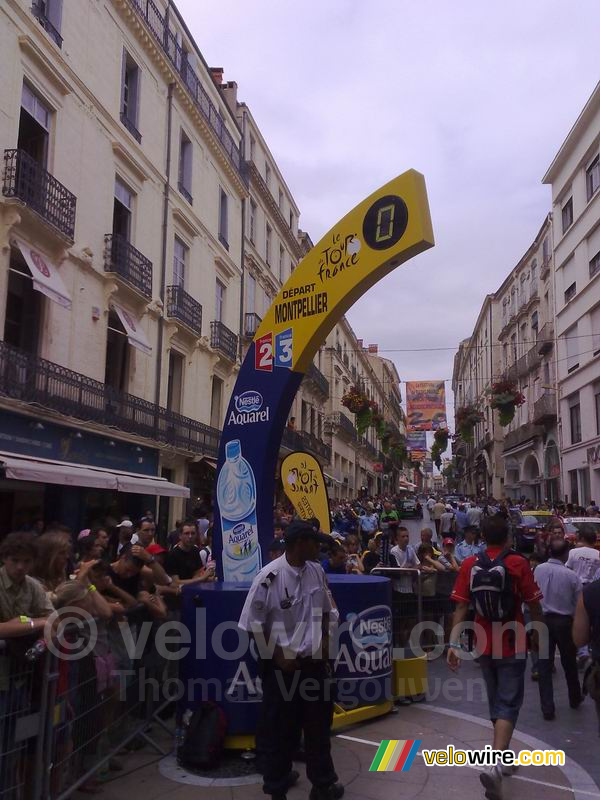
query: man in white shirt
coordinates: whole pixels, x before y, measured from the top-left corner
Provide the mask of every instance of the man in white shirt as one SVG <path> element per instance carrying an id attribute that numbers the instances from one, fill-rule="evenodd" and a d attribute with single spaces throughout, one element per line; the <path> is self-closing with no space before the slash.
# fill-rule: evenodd
<path id="1" fill-rule="evenodd" d="M 445 513 L 446 509 L 445 504 L 438 500 L 434 505 L 431 511 L 430 516 L 434 521 L 436 529 L 436 533 L 439 538 L 440 533 L 441 517 Z"/>
<path id="2" fill-rule="evenodd" d="M 483 514 L 483 510 L 477 505 L 472 505 L 467 512 L 467 517 L 468 525 L 473 526 L 479 528 L 481 523 L 481 519 Z"/>
<path id="3" fill-rule="evenodd" d="M 600 577 L 600 552 L 594 546 L 596 543 L 596 531 L 591 525 L 589 529 L 584 527 L 578 534 L 578 542 L 576 547 L 572 549 L 569 555 L 566 566 L 573 570 L 580 579 L 583 585 L 591 582 Z"/>
<path id="4" fill-rule="evenodd" d="M 455 514 L 451 505 L 446 505 L 445 510 L 440 519 L 440 533 L 443 539 L 449 534 L 455 532 Z"/>
<path id="5" fill-rule="evenodd" d="M 397 529 L 396 538 L 396 544 L 390 549 L 390 556 L 391 566 L 397 566 L 403 569 L 414 569 L 420 567 L 420 562 L 413 547 L 409 543 L 409 530 L 403 526 Z M 399 580 L 394 580 L 392 585 L 394 590 L 402 593 L 412 593 L 413 589 L 413 572 L 406 575 L 401 576 Z"/>
<path id="6" fill-rule="evenodd" d="M 253 633 L 259 653 L 263 695 L 257 732 L 257 746 L 263 766 L 263 791 L 275 800 L 285 800 L 287 791 L 298 777 L 292 770 L 292 761 L 303 727 L 308 778 L 313 785 L 310 795 L 311 800 L 336 800 L 344 794 L 344 787 L 338 783 L 331 755 L 330 730 L 333 714 L 333 681 L 328 649 L 331 624 L 336 624 L 339 615 L 318 560 L 320 543 L 330 543 L 330 536 L 316 532 L 307 522 L 295 521 L 286 528 L 284 555 L 271 562 L 257 574 L 247 596 L 238 625 L 241 629 Z"/>

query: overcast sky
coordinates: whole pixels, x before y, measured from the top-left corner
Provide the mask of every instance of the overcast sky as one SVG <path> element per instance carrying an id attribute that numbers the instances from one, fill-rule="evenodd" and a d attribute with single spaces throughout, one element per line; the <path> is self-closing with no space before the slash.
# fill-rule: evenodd
<path id="1" fill-rule="evenodd" d="M 436 2 L 308 0 L 298 3 L 269 0 L 205 2 L 178 0 L 178 5 L 209 65 L 225 67 L 225 79 L 239 83 L 239 98 L 248 104 L 301 210 L 300 224 L 316 242 L 332 225 L 366 195 L 410 167 L 425 174 L 436 241 L 435 248 L 411 260 L 372 288 L 347 314 L 359 338 L 379 344 L 380 352 L 394 360 L 402 380 L 451 379 L 454 349 L 417 353 L 392 352 L 404 348 L 453 348 L 470 334 L 485 294 L 495 290 L 531 243 L 550 207 L 550 190 L 540 180 L 600 77 L 597 41 L 599 0 L 559 0 Z"/>

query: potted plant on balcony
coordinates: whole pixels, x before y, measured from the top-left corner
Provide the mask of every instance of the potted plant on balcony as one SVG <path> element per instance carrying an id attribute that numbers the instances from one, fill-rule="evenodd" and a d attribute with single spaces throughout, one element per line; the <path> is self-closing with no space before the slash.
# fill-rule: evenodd
<path id="1" fill-rule="evenodd" d="M 515 411 L 517 407 L 525 403 L 525 396 L 520 392 L 516 383 L 512 381 L 503 380 L 494 383 L 488 393 L 490 397 L 490 404 L 492 408 L 499 410 L 499 420 L 502 427 L 508 426 L 514 418 Z"/>
<path id="2" fill-rule="evenodd" d="M 467 406 L 461 407 L 456 411 L 456 423 L 460 437 L 465 443 L 472 443 L 474 439 L 473 432 L 476 425 L 485 419 L 484 414 L 473 404 Z"/>
<path id="3" fill-rule="evenodd" d="M 356 426 L 358 434 L 362 436 L 371 425 L 372 417 L 372 403 L 359 387 L 353 386 L 344 394 L 341 400 L 342 405 L 355 415 Z"/>

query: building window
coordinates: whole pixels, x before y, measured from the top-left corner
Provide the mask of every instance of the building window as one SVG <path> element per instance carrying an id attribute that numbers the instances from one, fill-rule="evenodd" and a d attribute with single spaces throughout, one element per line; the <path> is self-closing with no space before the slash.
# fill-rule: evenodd
<path id="1" fill-rule="evenodd" d="M 38 164 L 45 170 L 47 166 L 49 137 L 51 114 L 49 109 L 41 99 L 25 82 L 22 87 L 22 95 L 17 145 L 18 149 L 25 152 Z"/>
<path id="2" fill-rule="evenodd" d="M 272 230 L 268 223 L 266 225 L 265 248 L 265 258 L 267 265 L 271 266 L 271 250 L 272 234 Z"/>
<path id="3" fill-rule="evenodd" d="M 597 435 L 600 435 L 600 385 L 596 384 L 594 388 L 594 399 L 595 409 L 596 427 Z"/>
<path id="4" fill-rule="evenodd" d="M 211 401 L 210 424 L 213 428 L 220 429 L 221 425 L 221 409 L 223 389 L 223 381 L 216 376 L 213 376 L 212 381 Z"/>
<path id="5" fill-rule="evenodd" d="M 173 284 L 183 289 L 185 285 L 185 271 L 188 253 L 188 249 L 179 238 L 175 237 L 174 242 L 174 252 L 173 275 Z"/>
<path id="6" fill-rule="evenodd" d="M 290 230 L 292 230 L 293 232 L 294 224 L 294 215 L 292 210 L 290 208 L 289 219 L 289 224 Z"/>
<path id="7" fill-rule="evenodd" d="M 577 470 L 570 470 L 568 474 L 569 475 L 570 495 L 570 502 L 576 505 L 580 504 L 579 503 L 578 480 Z"/>
<path id="8" fill-rule="evenodd" d="M 571 372 L 579 367 L 579 351 L 578 324 L 576 324 L 565 333 L 567 359 L 566 363 L 567 367 L 567 372 Z"/>
<path id="9" fill-rule="evenodd" d="M 225 191 L 220 186 L 219 205 L 219 240 L 227 250 L 229 249 L 228 238 L 228 197 Z"/>
<path id="10" fill-rule="evenodd" d="M 250 160 L 254 162 L 255 152 L 255 147 L 256 143 L 254 138 L 251 134 L 249 140 L 249 148 L 250 154 L 249 152 Z"/>
<path id="11" fill-rule="evenodd" d="M 113 221 L 112 232 L 114 236 L 120 237 L 129 243 L 131 235 L 131 229 L 134 193 L 117 177 L 115 181 L 115 192 L 113 208 Z"/>
<path id="12" fill-rule="evenodd" d="M 587 200 L 589 201 L 596 192 L 600 184 L 600 157 L 597 155 L 593 160 L 586 170 L 586 180 Z"/>
<path id="13" fill-rule="evenodd" d="M 215 307 L 215 321 L 223 322 L 225 301 L 226 287 L 221 281 L 217 279 L 216 282 Z"/>
<path id="14" fill-rule="evenodd" d="M 542 248 L 542 257 L 544 266 L 548 266 L 550 259 L 550 249 L 549 240 L 547 236 L 543 241 Z"/>
<path id="15" fill-rule="evenodd" d="M 11 247 L 10 254 L 4 335 L 3 339 L 6 343 L 34 356 L 38 353 L 42 312 L 43 295 L 34 288 L 31 273 L 20 250 Z"/>
<path id="16" fill-rule="evenodd" d="M 283 209 L 284 197 L 283 192 L 280 188 L 278 191 L 278 206 L 281 212 Z"/>
<path id="17" fill-rule="evenodd" d="M 576 394 L 568 398 L 569 410 L 571 444 L 579 443 L 582 439 L 581 420 L 581 411 L 579 393 L 578 391 Z"/>
<path id="18" fill-rule="evenodd" d="M 530 296 L 533 297 L 537 294 L 538 283 L 537 282 L 537 261 L 534 259 L 531 266 L 531 291 Z"/>
<path id="19" fill-rule="evenodd" d="M 576 282 L 573 282 L 566 290 L 564 294 L 564 300 L 566 304 L 575 297 L 576 293 Z"/>
<path id="20" fill-rule="evenodd" d="M 138 142 L 141 142 L 141 135 L 138 130 L 139 105 L 140 85 L 140 71 L 138 66 L 128 52 L 124 49 L 122 60 L 121 99 L 121 110 L 120 117 L 121 121 Z"/>
<path id="21" fill-rule="evenodd" d="M 561 209 L 562 226 L 562 230 L 563 234 L 569 229 L 573 222 L 573 203 L 571 196 Z"/>
<path id="22" fill-rule="evenodd" d="M 246 313 L 254 313 L 255 311 L 256 278 L 252 274 L 248 274 L 246 278 Z"/>
<path id="23" fill-rule="evenodd" d="M 256 225 L 257 209 L 257 205 L 253 199 L 250 199 L 249 210 L 249 237 L 251 242 L 255 245 L 256 235 Z"/>
<path id="24" fill-rule="evenodd" d="M 600 305 L 592 309 L 590 316 L 592 335 L 592 345 L 593 355 L 596 356 L 600 351 Z"/>
<path id="25" fill-rule="evenodd" d="M 589 273 L 590 279 L 596 275 L 600 269 L 600 251 L 589 261 Z"/>
<path id="26" fill-rule="evenodd" d="M 512 334 L 510 342 L 511 348 L 512 363 L 515 363 L 517 360 L 517 345 L 516 334 Z M 471 373 L 473 370 L 472 365 L 471 367 Z"/>
<path id="27" fill-rule="evenodd" d="M 285 275 L 285 251 L 284 247 L 280 244 L 279 253 L 279 279 L 283 284 Z"/>
<path id="28" fill-rule="evenodd" d="M 538 313 L 537 311 L 532 314 L 531 321 L 531 325 L 532 339 L 537 342 L 538 334 Z"/>
<path id="29" fill-rule="evenodd" d="M 271 176 L 271 169 L 268 163 L 265 162 L 265 182 L 268 188 L 270 188 Z"/>
<path id="30" fill-rule="evenodd" d="M 520 350 L 522 357 L 527 351 L 528 347 L 527 324 L 528 323 L 524 323 L 520 329 Z"/>
<path id="31" fill-rule="evenodd" d="M 180 137 L 179 169 L 178 180 L 178 188 L 182 195 L 187 199 L 190 204 L 192 203 L 192 153 L 193 155 L 192 142 L 182 129 Z"/>
<path id="32" fill-rule="evenodd" d="M 184 357 L 180 354 L 171 350 L 169 354 L 168 375 L 167 400 L 167 409 L 176 413 L 181 413 L 181 408 L 183 381 Z"/>
<path id="33" fill-rule="evenodd" d="M 129 350 L 128 337 L 118 316 L 114 309 L 110 309 L 108 316 L 105 375 L 105 384 L 118 391 L 127 392 L 129 380 Z"/>
<path id="34" fill-rule="evenodd" d="M 62 46 L 61 26 L 62 20 L 62 10 L 63 0 L 33 0 L 32 7 L 32 13 L 38 20 L 40 24 L 54 40 L 56 44 L 60 47 Z"/>

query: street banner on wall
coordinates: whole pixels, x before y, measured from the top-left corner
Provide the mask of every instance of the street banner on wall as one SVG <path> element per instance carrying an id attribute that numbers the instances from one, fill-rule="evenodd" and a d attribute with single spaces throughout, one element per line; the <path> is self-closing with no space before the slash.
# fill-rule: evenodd
<path id="1" fill-rule="evenodd" d="M 334 326 L 354 303 L 374 284 L 402 263 L 432 246 L 434 242 L 424 179 L 419 173 L 409 170 L 391 181 L 362 201 L 335 225 L 305 256 L 280 290 L 258 328 L 241 366 L 225 417 L 218 456 L 213 537 L 213 552 L 219 578 L 229 582 L 249 582 L 262 567 L 263 558 L 273 537 L 273 505 L 275 476 L 283 432 L 296 393 L 317 352 Z"/>
<path id="2" fill-rule="evenodd" d="M 406 386 L 407 408 L 407 425 L 408 431 L 429 431 L 436 430 L 441 427 L 447 427 L 445 395 L 445 383 L 441 381 L 419 381 L 417 382 L 407 382 Z"/>
<path id="3" fill-rule="evenodd" d="M 427 455 L 427 451 L 426 432 L 408 432 L 406 436 L 407 445 L 407 449 L 409 452 L 411 461 L 423 461 Z"/>
<path id="4" fill-rule="evenodd" d="M 331 525 L 329 504 L 324 477 L 320 463 L 314 456 L 302 451 L 292 453 L 285 458 L 281 465 L 281 478 L 284 490 L 286 495 L 293 505 L 299 517 L 304 520 L 315 518 L 319 520 L 321 532 L 331 533 Z"/>

